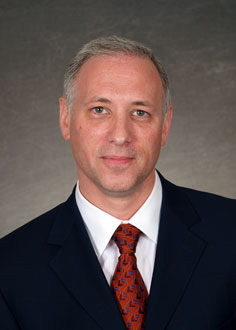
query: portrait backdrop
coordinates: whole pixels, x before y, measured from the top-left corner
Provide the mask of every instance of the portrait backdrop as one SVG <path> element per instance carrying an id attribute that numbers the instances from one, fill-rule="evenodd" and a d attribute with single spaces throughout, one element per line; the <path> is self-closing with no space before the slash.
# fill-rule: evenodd
<path id="1" fill-rule="evenodd" d="M 69 144 L 61 136 L 58 123 L 58 99 L 62 94 L 63 77 L 66 67 L 82 45 L 90 40 L 101 36 L 118 35 L 139 41 L 152 48 L 161 60 L 169 74 L 174 112 L 171 134 L 166 146 L 162 151 L 157 167 L 165 177 L 177 184 L 230 197 L 236 197 L 236 158 L 235 153 L 236 131 L 236 26 L 235 22 L 236 10 L 236 0 L 184 0 L 180 1 L 168 0 L 128 0 L 124 1 L 104 0 L 43 0 L 39 1 L 25 0 L 0 0 L 0 32 L 1 48 L 0 52 L 1 116 L 0 126 L 1 162 L 1 182 L 0 195 L 1 203 L 0 238 L 4 235 L 66 199 L 76 182 L 76 171 Z"/>

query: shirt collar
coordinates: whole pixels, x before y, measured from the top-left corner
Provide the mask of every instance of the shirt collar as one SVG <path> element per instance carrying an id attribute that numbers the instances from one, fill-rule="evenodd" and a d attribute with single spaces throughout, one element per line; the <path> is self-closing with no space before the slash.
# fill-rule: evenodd
<path id="1" fill-rule="evenodd" d="M 145 202 L 135 214 L 127 221 L 118 219 L 96 207 L 91 203 L 80 193 L 79 187 L 79 183 L 78 181 L 75 193 L 76 202 L 84 222 L 93 246 L 98 257 L 98 258 L 102 255 L 114 232 L 121 223 L 130 223 L 139 229 L 155 243 L 157 243 L 157 239 L 160 219 L 160 212 L 162 200 L 162 188 L 159 176 L 155 171 L 155 181 L 153 189 L 151 193 Z"/>

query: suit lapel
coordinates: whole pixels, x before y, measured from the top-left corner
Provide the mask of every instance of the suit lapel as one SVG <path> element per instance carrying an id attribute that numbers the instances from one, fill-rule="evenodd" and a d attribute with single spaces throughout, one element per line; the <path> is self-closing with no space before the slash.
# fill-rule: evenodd
<path id="1" fill-rule="evenodd" d="M 158 329 L 162 330 L 166 328 L 183 296 L 193 273 L 206 247 L 206 243 L 190 231 L 190 227 L 200 220 L 192 208 L 187 198 L 181 189 L 169 183 L 161 177 L 163 189 L 163 201 L 161 211 L 161 218 L 156 257 L 148 306 L 148 310 L 146 324 L 146 330 Z"/>
<path id="2" fill-rule="evenodd" d="M 58 252 L 51 262 L 50 266 L 74 297 L 98 324 L 103 330 L 125 330 L 124 323 L 111 292 L 93 248 L 91 244 L 90 240 L 74 199 L 74 193 L 65 204 L 64 210 L 56 221 L 50 235 L 49 240 L 49 244 L 56 244 L 61 246 Z"/>

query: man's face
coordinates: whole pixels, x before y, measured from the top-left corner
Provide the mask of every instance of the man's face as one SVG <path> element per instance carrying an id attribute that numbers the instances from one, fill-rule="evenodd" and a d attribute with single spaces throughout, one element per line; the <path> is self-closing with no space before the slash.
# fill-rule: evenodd
<path id="1" fill-rule="evenodd" d="M 165 144 L 169 131 L 171 119 L 171 106 L 164 120 L 162 111 L 163 97 L 163 89 L 160 77 L 154 64 L 148 59 L 121 54 L 114 56 L 99 56 L 90 58 L 81 68 L 75 82 L 75 96 L 71 116 L 68 113 L 68 107 L 64 98 L 60 98 L 60 121 L 62 133 L 66 140 L 70 140 L 74 157 L 76 162 L 81 191 L 90 189 L 97 190 L 112 196 L 128 195 L 138 190 L 147 183 L 153 185 L 154 181 L 154 168 L 159 156 L 161 146 Z"/>

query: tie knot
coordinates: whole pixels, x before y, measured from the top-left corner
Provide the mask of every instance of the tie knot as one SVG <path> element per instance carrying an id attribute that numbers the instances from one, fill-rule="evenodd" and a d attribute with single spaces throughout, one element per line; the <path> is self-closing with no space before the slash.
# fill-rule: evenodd
<path id="1" fill-rule="evenodd" d="M 124 253 L 133 254 L 135 253 L 137 243 L 141 233 L 141 231 L 137 228 L 130 224 L 121 224 L 116 230 L 112 238 L 114 240 L 118 247 L 121 254 L 126 254 Z"/>

